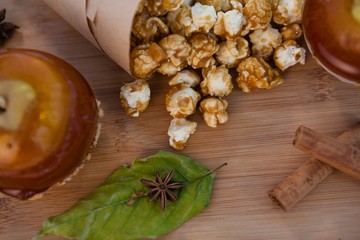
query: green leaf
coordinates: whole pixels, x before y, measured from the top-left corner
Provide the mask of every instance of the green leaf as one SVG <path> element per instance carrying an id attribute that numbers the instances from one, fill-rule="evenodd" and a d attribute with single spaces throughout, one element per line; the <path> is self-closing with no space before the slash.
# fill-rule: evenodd
<path id="1" fill-rule="evenodd" d="M 49 235 L 56 235 L 71 239 L 109 239 L 114 240 L 119 239 L 124 240 L 129 239 L 154 238 L 174 230 L 208 206 L 214 179 L 214 174 L 188 157 L 165 151 L 161 151 L 154 155 L 143 159 L 136 159 L 131 166 L 123 166 L 113 172 L 106 181 L 85 198 L 81 199 L 67 211 L 55 217 L 51 217 L 45 221 L 41 229 L 33 239 L 40 239 Z M 175 203 L 168 201 L 166 210 L 162 212 L 159 201 L 152 202 L 146 197 L 137 198 L 135 202 L 130 204 L 129 200 L 133 199 L 133 194 L 150 190 L 139 182 L 143 178 L 155 180 L 157 170 L 163 177 L 173 169 L 172 182 L 187 183 L 183 188 L 175 192 L 178 197 L 179 201 Z"/>

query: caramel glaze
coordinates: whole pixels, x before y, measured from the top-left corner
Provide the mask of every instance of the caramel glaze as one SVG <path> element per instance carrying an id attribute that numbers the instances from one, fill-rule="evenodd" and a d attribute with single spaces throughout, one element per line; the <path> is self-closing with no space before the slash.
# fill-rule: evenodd
<path id="1" fill-rule="evenodd" d="M 63 85 L 66 86 L 69 96 L 68 104 L 64 104 L 67 114 L 68 119 L 65 125 L 63 134 L 59 132 L 59 137 L 62 137 L 59 145 L 48 155 L 35 165 L 24 168 L 14 167 L 13 169 L 9 168 L 0 168 L 0 191 L 6 194 L 11 195 L 20 199 L 27 199 L 36 194 L 44 191 L 68 176 L 80 165 L 85 158 L 92 143 L 96 133 L 98 118 L 98 107 L 93 93 L 87 82 L 77 70 L 62 60 L 52 55 L 35 50 L 25 49 L 0 49 L 0 81 L 3 79 L 10 79 L 20 76 L 26 76 L 31 77 L 31 74 L 38 74 L 32 71 L 32 64 L 36 64 L 40 62 L 45 63 L 56 74 L 62 76 L 61 80 Z M 6 57 L 18 59 L 16 63 L 19 74 L 4 70 Z M 48 79 L 41 87 L 52 84 L 53 79 Z M 23 61 L 30 58 L 35 61 Z M 26 149 L 26 147 L 22 147 L 21 150 Z"/>
<path id="2" fill-rule="evenodd" d="M 305 4 L 303 15 L 303 25 L 305 37 L 310 48 L 313 54 L 326 69 L 338 76 L 356 83 L 360 83 L 360 23 L 356 21 L 352 14 L 352 10 L 353 0 L 308 0 Z"/>

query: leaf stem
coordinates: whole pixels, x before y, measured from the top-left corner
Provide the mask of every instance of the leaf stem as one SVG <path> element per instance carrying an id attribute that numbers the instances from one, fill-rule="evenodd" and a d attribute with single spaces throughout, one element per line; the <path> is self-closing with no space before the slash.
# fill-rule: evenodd
<path id="1" fill-rule="evenodd" d="M 215 172 L 228 165 L 226 161 L 225 163 L 224 163 L 216 168 L 206 175 L 205 176 L 209 175 Z"/>
<path id="2" fill-rule="evenodd" d="M 206 177 L 210 175 L 219 170 L 225 166 L 227 166 L 227 163 L 225 162 L 208 173 L 195 179 L 191 180 L 190 180 L 187 182 L 183 183 L 184 185 L 190 183 L 194 182 L 198 180 Z"/>

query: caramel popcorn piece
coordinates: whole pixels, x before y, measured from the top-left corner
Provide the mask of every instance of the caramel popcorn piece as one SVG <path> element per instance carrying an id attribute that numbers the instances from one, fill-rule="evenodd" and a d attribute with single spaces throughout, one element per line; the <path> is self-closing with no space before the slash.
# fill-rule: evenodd
<path id="1" fill-rule="evenodd" d="M 247 27 L 249 30 L 253 30 L 266 28 L 269 24 L 271 20 L 272 16 L 272 7 L 271 3 L 267 0 L 248 0 L 243 10 L 245 16 L 246 16 L 248 23 Z"/>
<path id="2" fill-rule="evenodd" d="M 223 124 L 227 122 L 228 120 L 228 114 L 226 110 L 228 106 L 228 102 L 225 100 L 221 100 L 217 98 L 213 97 L 209 97 L 211 98 L 204 99 L 200 104 L 200 110 L 203 114 L 203 118 L 206 125 L 210 127 L 215 128 L 219 125 L 217 124 Z"/>
<path id="3" fill-rule="evenodd" d="M 302 12 L 304 5 L 304 0 L 279 0 L 276 9 L 275 8 L 273 19 L 275 23 L 283 25 L 288 25 L 292 23 L 300 23 L 302 20 Z"/>
<path id="4" fill-rule="evenodd" d="M 183 150 L 191 134 L 195 132 L 197 127 L 197 123 L 189 121 L 184 118 L 180 118 L 178 119 L 176 118 L 171 121 L 168 131 L 169 141 L 170 146 L 171 146 L 177 150 Z"/>
<path id="5" fill-rule="evenodd" d="M 171 62 L 163 62 L 159 68 L 157 68 L 157 72 L 158 72 L 163 75 L 171 76 L 175 75 L 180 71 L 187 66 L 187 63 L 185 62 L 179 65 L 180 66 L 176 66 Z"/>
<path id="6" fill-rule="evenodd" d="M 144 2 L 144 6 L 152 16 L 161 16 L 167 13 L 167 12 L 176 10 L 180 7 L 183 2 L 183 0 L 147 0 Z"/>
<path id="7" fill-rule="evenodd" d="M 213 6 L 203 5 L 202 4 L 197 2 L 194 6 L 191 7 L 191 11 L 192 21 L 195 26 L 197 26 L 197 29 L 204 33 L 208 33 L 213 27 L 215 24 L 217 17 L 217 15 L 214 7 Z"/>
<path id="8" fill-rule="evenodd" d="M 238 10 L 243 13 L 243 7 L 246 2 L 247 4 L 247 0 L 230 0 L 230 3 L 231 9 L 229 10 L 234 9 Z M 224 12 L 226 12 L 225 10 Z"/>
<path id="9" fill-rule="evenodd" d="M 244 32 L 247 22 L 246 18 L 241 11 L 237 10 L 231 10 L 224 13 L 222 12 L 218 12 L 218 15 L 217 20 L 214 26 L 214 33 L 219 36 L 224 37 L 222 38 L 232 39 L 238 36 L 243 36 L 247 34 L 249 32 L 245 31 Z"/>
<path id="10" fill-rule="evenodd" d="M 233 88 L 232 79 L 231 75 L 229 74 L 229 70 L 224 66 L 217 67 L 214 65 L 209 69 L 204 69 L 203 71 L 203 75 L 204 79 L 201 83 L 200 85 L 201 87 L 201 91 L 204 96 L 208 95 L 212 96 L 223 97 L 228 95 L 232 92 Z"/>
<path id="11" fill-rule="evenodd" d="M 183 70 L 175 75 L 169 82 L 169 85 L 172 86 L 180 84 L 184 84 L 190 87 L 195 87 L 200 83 L 201 79 L 199 76 L 195 71 L 191 70 Z"/>
<path id="12" fill-rule="evenodd" d="M 275 64 L 279 69 L 283 71 L 290 67 L 295 65 L 298 63 L 305 64 L 305 49 L 298 46 L 296 42 L 297 41 L 291 40 L 285 42 L 275 50 L 274 56 L 274 60 Z"/>
<path id="13" fill-rule="evenodd" d="M 179 85 L 173 86 L 169 91 L 166 96 L 165 102 L 167 111 L 169 112 L 172 117 L 177 118 L 184 118 L 191 115 L 195 113 L 196 109 L 196 106 L 198 102 L 201 98 L 200 94 L 185 84 L 181 84 Z"/>
<path id="14" fill-rule="evenodd" d="M 184 2 L 184 0 L 162 0 L 163 4 L 162 2 L 162 7 L 167 11 L 174 11 L 178 9 Z"/>
<path id="15" fill-rule="evenodd" d="M 167 58 L 167 54 L 162 47 L 155 43 L 151 43 L 148 50 L 148 54 L 157 62 L 160 63 L 166 60 Z"/>
<path id="16" fill-rule="evenodd" d="M 279 72 L 271 68 L 271 66 L 260 57 L 256 56 L 247 58 L 238 65 L 237 71 L 239 75 L 236 80 L 240 89 L 244 92 L 249 92 L 260 89 L 270 89 L 283 83 L 283 79 L 280 75 Z"/>
<path id="17" fill-rule="evenodd" d="M 142 79 L 150 77 L 157 69 L 160 65 L 160 62 L 164 60 L 163 58 L 166 53 L 155 43 L 150 44 L 146 44 L 140 45 L 136 47 L 131 51 L 130 56 L 130 65 L 131 71 L 134 76 L 138 78 L 142 78 Z"/>
<path id="18" fill-rule="evenodd" d="M 208 33 L 214 25 L 216 21 L 217 16 L 215 10 L 213 6 L 201 5 L 200 3 L 196 3 L 193 7 L 186 4 L 183 5 L 176 11 L 169 12 L 167 15 L 167 23 L 172 32 L 180 34 L 188 37 L 193 33 L 197 32 L 201 32 Z"/>
<path id="19" fill-rule="evenodd" d="M 127 115 L 134 117 L 138 117 L 140 113 L 144 111 L 148 106 L 150 99 L 150 90 L 149 85 L 146 80 L 137 80 L 134 82 L 126 84 L 121 88 L 120 95 L 120 101 Z"/>
<path id="20" fill-rule="evenodd" d="M 187 5 L 182 5 L 178 10 L 170 12 L 167 15 L 167 23 L 172 32 L 175 33 L 185 36 L 189 36 L 193 33 L 197 31 L 198 31 L 198 27 L 193 23 L 191 13 L 191 7 Z"/>
<path id="21" fill-rule="evenodd" d="M 268 0 L 271 2 L 273 13 L 275 11 L 279 3 L 279 0 Z"/>
<path id="22" fill-rule="evenodd" d="M 134 18 L 132 30 L 132 33 L 136 38 L 144 43 L 148 43 L 155 40 L 165 36 L 169 34 L 169 29 L 168 27 L 160 18 L 156 17 L 152 17 L 145 11 L 140 14 L 137 14 Z"/>
<path id="23" fill-rule="evenodd" d="M 255 55 L 261 56 L 265 59 L 269 59 L 272 55 L 274 51 L 275 48 L 279 46 L 282 42 L 282 37 L 278 30 L 273 28 L 270 24 L 267 28 L 263 29 L 258 29 L 249 35 L 251 43 L 253 44 L 252 47 L 252 53 Z"/>
<path id="24" fill-rule="evenodd" d="M 296 23 L 294 23 L 289 25 L 282 27 L 281 29 L 281 33 L 283 40 L 284 41 L 293 40 L 297 40 L 301 38 L 303 33 L 302 29 L 300 25 Z"/>
<path id="25" fill-rule="evenodd" d="M 230 10 L 231 9 L 230 0 L 198 0 L 196 1 L 204 5 L 206 5 L 213 6 L 217 12 L 221 11 L 225 12 Z"/>
<path id="26" fill-rule="evenodd" d="M 241 61 L 250 55 L 249 43 L 246 39 L 242 37 L 239 37 L 231 41 L 230 39 L 220 44 L 218 52 L 216 54 L 216 58 L 219 63 L 219 64 L 224 65 L 228 68 L 234 68 L 238 66 Z"/>
<path id="27" fill-rule="evenodd" d="M 219 47 L 215 39 L 214 39 L 209 35 L 198 33 L 199 34 L 194 34 L 189 40 L 189 42 L 191 46 L 191 53 L 188 59 L 188 64 L 194 68 L 194 69 L 201 68 L 206 68 L 210 66 L 215 63 L 215 59 L 213 57 L 214 54 L 218 51 Z"/>
<path id="28" fill-rule="evenodd" d="M 162 74 L 170 76 L 174 75 L 185 67 L 187 66 L 187 58 L 190 54 L 191 48 L 190 46 L 184 37 L 178 34 L 172 34 L 162 39 L 159 43 L 159 45 L 166 53 L 167 57 L 167 61 L 162 63 L 160 67 L 156 70 Z"/>

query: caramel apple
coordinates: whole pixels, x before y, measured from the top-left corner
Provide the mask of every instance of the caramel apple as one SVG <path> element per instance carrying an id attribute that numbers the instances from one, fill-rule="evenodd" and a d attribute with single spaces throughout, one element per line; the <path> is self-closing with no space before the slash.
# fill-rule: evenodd
<path id="1" fill-rule="evenodd" d="M 98 124 L 98 106 L 92 90 L 80 73 L 67 63 L 52 55 L 40 51 L 25 49 L 0 49 L 0 192 L 22 199 L 27 199 L 38 193 L 42 192 L 69 176 L 83 163 L 96 135 Z"/>
<path id="2" fill-rule="evenodd" d="M 342 80 L 360 84 L 360 0 L 306 0 L 303 12 L 303 25 L 305 38 L 311 51 L 320 64 L 330 73 Z"/>

